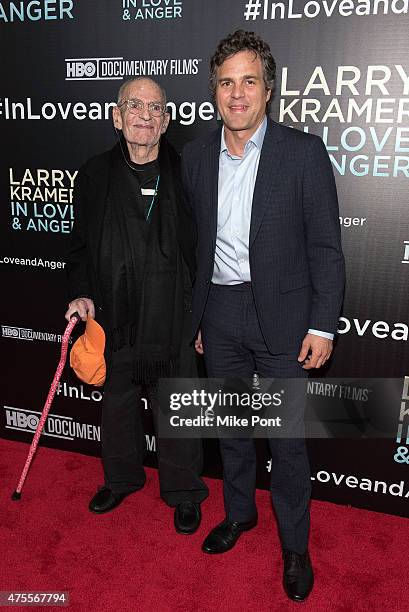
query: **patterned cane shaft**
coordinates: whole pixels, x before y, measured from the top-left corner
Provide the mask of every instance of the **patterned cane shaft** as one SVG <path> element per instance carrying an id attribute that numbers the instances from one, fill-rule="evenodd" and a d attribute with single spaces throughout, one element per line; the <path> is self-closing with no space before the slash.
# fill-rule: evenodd
<path id="1" fill-rule="evenodd" d="M 60 358 L 47 398 L 37 427 L 29 450 L 25 465 L 22 472 L 16 491 L 19 495 L 23 486 L 30 466 L 38 445 L 38 442 L 42 432 L 58 386 L 65 364 L 67 355 L 69 339 L 73 330 L 79 319 L 76 317 L 72 317 L 66 328 L 62 339 L 61 354 Z"/>

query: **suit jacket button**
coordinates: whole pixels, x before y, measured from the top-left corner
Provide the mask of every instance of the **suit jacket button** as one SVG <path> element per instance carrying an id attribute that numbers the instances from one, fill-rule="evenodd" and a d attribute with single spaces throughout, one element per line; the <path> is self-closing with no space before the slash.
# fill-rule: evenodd
<path id="1" fill-rule="evenodd" d="M 208 285 L 209 285 L 210 281 L 209 279 L 206 279 L 205 284 Z"/>

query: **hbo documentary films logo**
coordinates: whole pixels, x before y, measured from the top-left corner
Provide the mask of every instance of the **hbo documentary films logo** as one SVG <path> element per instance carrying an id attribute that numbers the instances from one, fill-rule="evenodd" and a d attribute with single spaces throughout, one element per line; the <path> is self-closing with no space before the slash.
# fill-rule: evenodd
<path id="1" fill-rule="evenodd" d="M 92 424 L 76 421 L 73 417 L 69 416 L 53 414 L 49 414 L 42 434 L 48 437 L 58 438 L 72 441 L 75 439 L 82 439 L 100 442 L 100 426 Z M 39 423 L 41 412 L 8 406 L 4 406 L 5 428 L 24 433 L 34 433 Z"/>
<path id="2" fill-rule="evenodd" d="M 27 341 L 35 341 L 56 342 L 60 343 L 62 340 L 62 335 L 46 331 L 40 331 L 29 328 L 15 327 L 17 326 L 1 325 L 1 334 L 3 338 Z M 70 337 L 69 342 L 72 343 L 72 339 Z"/>
<path id="3" fill-rule="evenodd" d="M 73 58 L 65 59 L 66 66 L 65 69 L 66 75 L 64 79 L 68 81 L 91 80 L 118 80 L 139 77 L 147 77 L 187 75 L 196 75 L 199 71 L 199 65 L 203 58 L 170 58 L 148 59 L 126 59 L 122 57 L 82 58 Z"/>

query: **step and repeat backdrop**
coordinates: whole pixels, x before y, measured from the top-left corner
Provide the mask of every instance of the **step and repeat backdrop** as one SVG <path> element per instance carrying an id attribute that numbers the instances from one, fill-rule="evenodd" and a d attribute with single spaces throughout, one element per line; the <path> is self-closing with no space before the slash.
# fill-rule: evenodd
<path id="1" fill-rule="evenodd" d="M 353 435 L 329 435 L 309 440 L 314 497 L 401 515 L 407 514 L 409 491 L 409 393 L 408 389 L 409 279 L 409 50 L 408 43 L 409 0 L 121 0 L 40 0 L 0 2 L 1 61 L 0 118 L 1 132 L 0 175 L 1 397 L 0 436 L 29 443 L 36 426 L 58 361 L 66 307 L 65 254 L 76 211 L 73 189 L 78 169 L 88 158 L 113 146 L 115 139 L 111 117 L 118 89 L 126 78 L 151 75 L 167 89 L 171 119 L 168 135 L 175 148 L 217 127 L 217 114 L 208 86 L 208 61 L 219 39 L 238 27 L 255 31 L 269 42 L 278 67 L 271 117 L 287 126 L 320 135 L 331 158 L 339 194 L 340 218 L 347 269 L 347 287 L 332 364 L 309 387 L 309 401 L 323 417 L 332 399 L 342 400 L 346 416 L 356 425 Z M 66 367 L 41 441 L 44 445 L 94 455 L 100 452 L 100 413 L 102 390 L 82 385 Z M 377 412 L 380 425 L 368 434 L 368 413 L 364 411 L 374 379 L 384 379 Z M 221 467 L 216 440 L 206 440 L 206 475 L 221 477 Z M 271 465 L 266 445 L 258 439 L 259 487 L 267 488 Z M 155 439 L 148 409 L 144 410 L 148 465 L 155 465 Z"/>

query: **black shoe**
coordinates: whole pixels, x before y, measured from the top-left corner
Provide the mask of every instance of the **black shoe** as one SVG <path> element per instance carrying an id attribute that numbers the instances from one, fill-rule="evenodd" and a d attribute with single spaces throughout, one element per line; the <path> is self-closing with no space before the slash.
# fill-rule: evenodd
<path id="1" fill-rule="evenodd" d="M 114 493 L 110 489 L 106 487 L 102 487 L 94 496 L 91 500 L 89 504 L 89 510 L 94 513 L 100 514 L 108 512 L 112 510 L 120 504 L 123 500 L 129 493 L 122 494 Z"/>
<path id="2" fill-rule="evenodd" d="M 299 554 L 285 549 L 283 552 L 284 565 L 283 582 L 284 589 L 288 597 L 295 601 L 302 601 L 306 599 L 312 590 L 314 581 L 314 576 L 309 555 L 308 550 L 303 554 Z"/>
<path id="3" fill-rule="evenodd" d="M 212 530 L 205 539 L 202 546 L 202 551 L 209 554 L 218 554 L 226 552 L 234 547 L 241 534 L 253 528 L 257 525 L 257 516 L 253 520 L 241 523 L 237 522 L 231 522 L 226 519 Z"/>
<path id="4" fill-rule="evenodd" d="M 199 527 L 201 520 L 201 511 L 200 504 L 189 501 L 184 501 L 177 505 L 174 512 L 174 523 L 176 531 L 181 534 L 189 535 L 194 533 Z"/>

